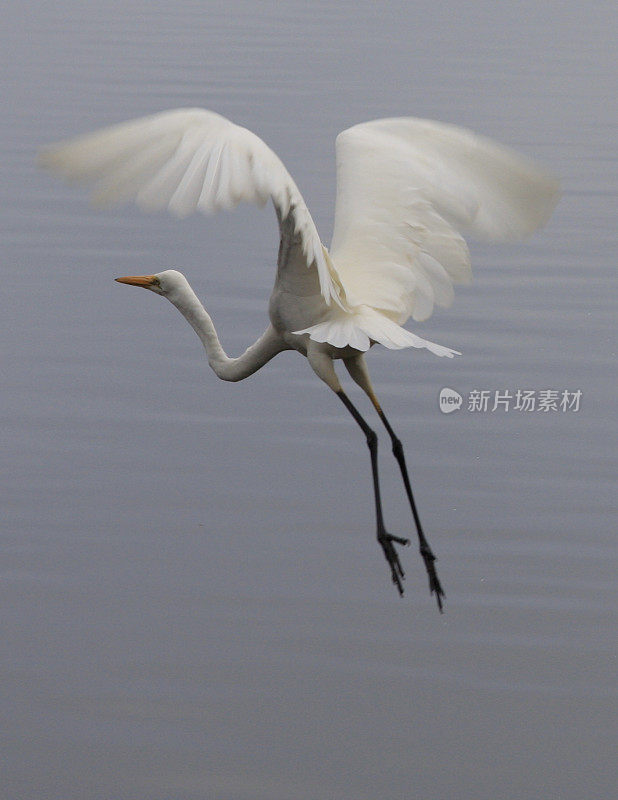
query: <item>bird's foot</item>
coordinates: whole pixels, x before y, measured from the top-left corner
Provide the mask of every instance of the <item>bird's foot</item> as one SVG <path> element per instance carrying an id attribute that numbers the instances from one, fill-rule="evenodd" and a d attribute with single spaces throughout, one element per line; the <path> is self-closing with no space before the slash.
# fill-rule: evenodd
<path id="1" fill-rule="evenodd" d="M 420 544 L 419 551 L 423 559 L 429 580 L 429 584 L 430 594 L 435 594 L 440 613 L 443 613 L 443 599 L 445 595 L 440 583 L 435 566 L 436 557 L 425 540 Z"/>
<path id="2" fill-rule="evenodd" d="M 392 535 L 383 530 L 378 530 L 377 538 L 386 559 L 390 567 L 392 580 L 401 596 L 404 594 L 403 583 L 402 583 L 405 578 L 405 573 L 401 565 L 398 554 L 394 545 L 399 544 L 403 546 L 410 545 L 410 540 Z"/>

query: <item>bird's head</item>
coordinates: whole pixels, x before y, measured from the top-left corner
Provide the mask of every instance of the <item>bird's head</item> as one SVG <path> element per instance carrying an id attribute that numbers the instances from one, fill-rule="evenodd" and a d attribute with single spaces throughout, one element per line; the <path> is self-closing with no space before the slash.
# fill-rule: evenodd
<path id="1" fill-rule="evenodd" d="M 159 273 L 150 275 L 120 277 L 115 279 L 117 282 L 142 287 L 169 298 L 175 292 L 184 289 L 189 285 L 184 275 L 176 270 L 170 269 Z"/>

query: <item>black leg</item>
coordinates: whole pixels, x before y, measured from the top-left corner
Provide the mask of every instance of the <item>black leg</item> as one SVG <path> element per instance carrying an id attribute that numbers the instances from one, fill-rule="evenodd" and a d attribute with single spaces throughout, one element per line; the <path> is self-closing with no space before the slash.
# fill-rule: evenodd
<path id="1" fill-rule="evenodd" d="M 435 566 L 436 558 L 429 545 L 423 531 L 413 495 L 408 473 L 402 444 L 396 435 L 379 405 L 376 405 L 376 409 L 391 439 L 393 454 L 398 462 L 417 531 L 419 543 L 419 550 L 425 565 L 429 580 L 430 593 L 435 593 L 437 602 L 440 612 L 443 612 L 443 599 L 445 595 L 440 583 Z"/>
<path id="2" fill-rule="evenodd" d="M 365 434 L 370 452 L 374 491 L 377 528 L 377 537 L 391 570 L 392 580 L 401 596 L 404 592 L 402 582 L 405 578 L 405 574 L 400 562 L 398 554 L 395 548 L 395 543 L 402 545 L 409 545 L 409 540 L 389 534 L 386 530 L 384 525 L 379 483 L 377 454 L 378 442 L 377 435 L 368 425 L 344 392 L 340 390 L 337 394 Z"/>

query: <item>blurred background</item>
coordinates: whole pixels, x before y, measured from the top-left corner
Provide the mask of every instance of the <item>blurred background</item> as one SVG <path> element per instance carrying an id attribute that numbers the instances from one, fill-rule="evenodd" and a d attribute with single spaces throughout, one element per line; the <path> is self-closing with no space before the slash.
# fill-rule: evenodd
<path id="1" fill-rule="evenodd" d="M 26 0 L 0 12 L 0 57 L 5 113 L 0 117 L 2 277 L 2 624 L 4 796 L 8 799 L 343 800 L 547 798 L 604 800 L 616 791 L 616 377 L 615 300 L 616 204 L 615 3 L 367 2 L 214 2 Z M 180 268 L 209 308 L 228 354 L 237 355 L 265 329 L 278 242 L 274 212 L 247 207 L 209 218 L 146 217 L 135 209 L 92 211 L 83 194 L 35 170 L 36 151 L 44 144 L 122 120 L 177 106 L 208 107 L 255 131 L 279 154 L 301 189 L 326 244 L 331 239 L 335 189 L 334 138 L 341 129 L 379 116 L 423 116 L 467 126 L 536 158 L 563 180 L 564 195 L 548 226 L 522 245 L 471 244 L 475 283 L 458 290 L 454 306 L 411 328 L 424 337 L 463 351 L 457 360 L 437 359 L 425 351 L 371 350 L 368 363 L 385 410 L 405 444 L 417 501 L 447 595 L 446 614 L 439 616 L 415 548 L 403 551 L 407 596 L 398 599 L 375 539 L 369 461 L 363 437 L 338 402 L 296 353 L 284 353 L 242 385 L 221 383 L 209 369 L 199 341 L 174 308 L 159 298 L 114 283 L 115 276 Z M 443 386 L 459 391 L 582 390 L 578 412 L 439 412 L 437 397 Z M 396 465 L 384 436 L 381 460 L 387 526 L 398 535 L 413 531 Z M 369 404 L 351 387 L 350 393 L 370 419 Z"/>

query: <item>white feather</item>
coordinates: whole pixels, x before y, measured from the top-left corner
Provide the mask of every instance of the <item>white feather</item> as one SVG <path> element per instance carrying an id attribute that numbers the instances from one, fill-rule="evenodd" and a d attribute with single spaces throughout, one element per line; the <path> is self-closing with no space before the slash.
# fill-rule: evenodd
<path id="1" fill-rule="evenodd" d="M 482 238 L 508 240 L 525 236 L 546 222 L 559 196 L 559 183 L 527 159 L 491 141 L 454 126 L 422 119 L 398 118 L 363 123 L 341 132 L 337 139 L 337 205 L 331 255 L 349 300 L 396 314 L 401 325 L 411 316 L 417 321 L 428 318 L 435 304 L 450 305 L 453 297 L 452 285 L 471 280 L 469 252 L 461 234 L 469 232 Z M 403 277 L 408 270 L 416 280 Z"/>
<path id="2" fill-rule="evenodd" d="M 351 314 L 340 310 L 330 315 L 328 319 L 305 329 L 294 331 L 295 334 L 308 334 L 314 341 L 327 343 L 337 347 L 350 346 L 365 353 L 375 341 L 390 349 L 399 349 L 408 347 L 426 348 L 436 355 L 451 357 L 459 355 L 458 351 L 426 340 L 408 331 L 378 311 L 367 306 L 357 306 Z"/>
<path id="3" fill-rule="evenodd" d="M 261 204 L 271 197 L 279 218 L 282 240 L 276 286 L 277 314 L 293 333 L 308 333 L 313 340 L 364 351 L 375 341 L 391 348 L 424 347 L 439 355 L 451 356 L 456 352 L 418 337 L 401 327 L 410 316 L 419 321 L 429 318 L 435 305 L 448 306 L 453 302 L 453 285 L 470 281 L 470 257 L 462 232 L 504 241 L 529 234 L 547 220 L 560 194 L 555 180 L 522 156 L 459 127 L 413 118 L 385 119 L 357 125 L 342 132 L 337 139 L 337 198 L 334 235 L 330 255 L 324 247 L 298 188 L 275 153 L 256 135 L 213 112 L 200 109 L 176 109 L 118 125 L 44 149 L 39 163 L 71 180 L 92 184 L 95 202 L 106 205 L 134 200 L 143 210 L 154 211 L 165 208 L 181 218 L 197 210 L 207 213 L 235 207 L 241 200 Z"/>
<path id="4" fill-rule="evenodd" d="M 110 205 L 135 200 L 143 210 L 152 211 L 167 208 L 178 216 L 185 216 L 197 209 L 205 213 L 234 207 L 241 201 L 263 203 L 270 197 L 284 219 L 292 210 L 308 268 L 317 268 L 322 296 L 328 305 L 334 297 L 338 303 L 338 292 L 325 261 L 321 241 L 306 205 L 296 185 L 280 160 L 266 144 L 254 134 L 211 111 L 196 108 L 173 110 L 127 122 L 45 148 L 39 156 L 39 163 L 71 180 L 94 185 L 93 199 L 97 204 Z"/>

